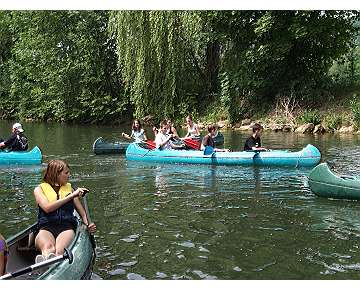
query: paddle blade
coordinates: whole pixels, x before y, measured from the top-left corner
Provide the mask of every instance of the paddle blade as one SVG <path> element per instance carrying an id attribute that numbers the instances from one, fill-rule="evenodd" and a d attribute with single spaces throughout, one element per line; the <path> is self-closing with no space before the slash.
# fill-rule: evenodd
<path id="1" fill-rule="evenodd" d="M 192 149 L 196 150 L 200 150 L 201 142 L 199 141 L 194 140 L 190 138 L 184 138 L 183 140 L 186 146 L 190 147 Z"/>
<path id="2" fill-rule="evenodd" d="M 210 155 L 214 153 L 214 148 L 211 146 L 206 146 L 204 151 L 204 155 Z"/>
<path id="3" fill-rule="evenodd" d="M 155 142 L 151 140 L 147 140 L 146 142 L 148 149 L 156 149 L 156 143 Z"/>

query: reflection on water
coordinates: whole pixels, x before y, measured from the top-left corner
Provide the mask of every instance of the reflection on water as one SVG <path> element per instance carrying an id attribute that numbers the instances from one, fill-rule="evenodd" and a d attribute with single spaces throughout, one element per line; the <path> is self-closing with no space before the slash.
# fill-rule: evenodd
<path id="1" fill-rule="evenodd" d="M 310 169 L 290 169 L 258 167 L 156 164 L 127 161 L 123 155 L 95 156 L 91 150 L 92 142 L 99 136 L 115 140 L 125 128 L 93 126 L 66 126 L 54 124 L 26 124 L 27 135 L 33 140 L 38 140 L 45 156 L 44 165 L 37 167 L 0 168 L 0 233 L 10 236 L 36 219 L 36 209 L 32 194 L 33 188 L 41 181 L 41 174 L 46 162 L 53 158 L 65 158 L 70 162 L 72 183 L 90 188 L 88 200 L 93 220 L 97 222 L 98 230 L 95 236 L 98 244 L 95 271 L 101 278 L 108 279 L 358 279 L 360 255 L 358 249 L 360 234 L 360 202 L 330 200 L 314 196 L 309 189 L 307 179 Z M 322 160 L 331 162 L 341 174 L 359 174 L 359 137 L 350 135 L 328 135 L 320 136 L 264 132 L 263 145 L 275 149 L 287 148 L 296 151 L 311 143 L 322 151 Z M 225 146 L 235 150 L 242 147 L 247 134 L 225 130 Z M 0 129 L 8 130 L 7 123 L 0 123 Z"/>

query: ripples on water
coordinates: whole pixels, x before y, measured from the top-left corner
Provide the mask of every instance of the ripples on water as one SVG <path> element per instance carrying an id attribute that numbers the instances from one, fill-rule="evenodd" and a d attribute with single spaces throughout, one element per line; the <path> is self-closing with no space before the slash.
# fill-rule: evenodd
<path id="1" fill-rule="evenodd" d="M 314 196 L 309 189 L 307 179 L 310 169 L 305 169 L 178 165 L 129 162 L 122 155 L 94 156 L 91 151 L 91 143 L 99 136 L 112 137 L 114 128 L 107 127 L 58 127 L 50 124 L 52 134 L 58 138 L 56 142 L 51 137 L 40 134 L 34 125 L 34 135 L 38 134 L 47 160 L 58 158 L 66 158 L 70 162 L 72 183 L 91 188 L 88 200 L 93 220 L 97 222 L 98 230 L 96 234 L 98 255 L 95 267 L 95 272 L 105 279 L 334 279 L 357 279 L 360 261 L 358 251 L 360 228 L 359 202 L 329 200 Z M 8 237 L 35 220 L 36 214 L 32 191 L 41 179 L 42 166 L 34 168 L 0 168 L 0 198 L 1 204 L 0 231 Z M 272 144 L 272 148 L 289 148 L 297 151 L 310 142 L 319 147 L 323 155 L 323 160 L 330 161 L 341 174 L 357 174 L 359 170 L 359 142 L 357 137 L 317 136 L 264 133 L 263 144 Z M 236 132 L 225 132 L 226 146 L 235 149 L 240 148 L 246 136 Z M 77 136 L 75 143 L 72 136 Z"/>

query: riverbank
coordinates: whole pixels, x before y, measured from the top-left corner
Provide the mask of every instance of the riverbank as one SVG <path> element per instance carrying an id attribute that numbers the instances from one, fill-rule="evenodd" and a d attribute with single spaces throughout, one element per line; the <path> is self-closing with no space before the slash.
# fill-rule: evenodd
<path id="1" fill-rule="evenodd" d="M 231 123 L 225 111 L 217 106 L 217 111 L 208 112 L 205 116 L 199 118 L 199 125 L 201 129 L 206 129 L 208 124 L 215 123 L 221 129 L 230 129 L 244 131 L 251 130 L 253 124 L 258 123 L 262 124 L 265 130 L 279 132 L 289 132 L 317 134 L 331 133 L 350 134 L 360 134 L 360 95 L 357 90 L 345 95 L 323 97 L 322 103 L 307 101 L 300 104 L 295 98 L 287 97 L 279 97 L 274 104 L 261 104 L 265 107 L 270 107 L 267 111 L 255 114 L 251 117 L 245 118 L 238 122 Z M 248 110 L 253 113 L 253 107 Z"/>

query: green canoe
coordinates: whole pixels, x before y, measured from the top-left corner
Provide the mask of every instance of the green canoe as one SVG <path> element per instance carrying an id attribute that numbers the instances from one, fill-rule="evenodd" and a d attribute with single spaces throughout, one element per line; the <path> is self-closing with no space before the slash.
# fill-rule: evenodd
<path id="1" fill-rule="evenodd" d="M 69 260 L 65 260 L 23 275 L 16 278 L 26 280 L 30 279 L 53 280 L 71 280 L 90 279 L 92 274 L 92 270 L 95 259 L 95 253 L 91 242 L 89 233 L 85 225 L 78 220 L 78 224 L 74 238 L 68 248 L 73 254 L 73 261 L 70 265 Z M 33 265 L 37 254 L 40 254 L 34 245 L 34 238 L 37 233 L 37 224 L 34 224 L 7 240 L 10 253 L 7 266 L 7 272 L 12 272 Z"/>
<path id="2" fill-rule="evenodd" d="M 317 166 L 310 172 L 309 179 L 309 185 L 312 191 L 317 195 L 323 197 L 338 199 L 360 200 L 360 177 L 336 175 L 331 171 L 326 163 L 322 163 Z"/>
<path id="3" fill-rule="evenodd" d="M 93 146 L 93 152 L 96 154 L 118 154 L 125 153 L 127 148 L 130 143 L 128 142 L 110 142 L 106 141 L 103 137 L 99 137 L 94 141 Z"/>

